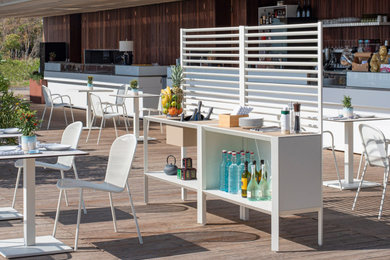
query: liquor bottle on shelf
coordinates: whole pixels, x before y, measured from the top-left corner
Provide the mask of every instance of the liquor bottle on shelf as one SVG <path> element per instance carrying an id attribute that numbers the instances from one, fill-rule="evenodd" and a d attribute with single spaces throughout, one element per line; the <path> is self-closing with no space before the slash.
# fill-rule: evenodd
<path id="1" fill-rule="evenodd" d="M 249 164 L 250 160 L 250 153 L 247 149 L 245 156 L 245 160 L 248 161 Z"/>
<path id="2" fill-rule="evenodd" d="M 242 161 L 241 160 L 241 155 L 243 151 L 242 149 L 241 151 L 236 154 L 237 160 L 237 165 L 240 166 Z"/>
<path id="3" fill-rule="evenodd" d="M 299 0 L 298 2 L 298 6 L 296 12 L 296 16 L 297 18 L 301 18 L 302 16 L 302 12 L 301 1 Z"/>
<path id="4" fill-rule="evenodd" d="M 306 4 L 306 0 L 303 0 L 303 5 L 301 15 L 302 18 L 305 18 L 306 16 L 306 7 L 307 9 Z"/>
<path id="5" fill-rule="evenodd" d="M 224 150 L 222 152 L 222 161 L 220 167 L 220 185 L 219 189 L 222 191 L 226 191 L 226 175 L 225 177 L 227 158 L 227 152 L 228 151 Z"/>
<path id="6" fill-rule="evenodd" d="M 231 159 L 232 161 L 232 152 L 230 151 L 228 151 L 227 156 L 227 158 L 225 166 L 225 191 L 228 192 L 228 186 L 229 172 L 229 168 L 232 162 Z"/>
<path id="7" fill-rule="evenodd" d="M 247 198 L 247 193 L 248 183 L 250 182 L 251 176 L 248 170 L 248 161 L 245 161 L 244 166 L 245 164 L 244 170 L 241 175 L 241 195 L 243 198 Z"/>
<path id="8" fill-rule="evenodd" d="M 254 161 L 255 161 L 254 152 L 250 152 L 249 163 L 248 167 L 249 167 L 250 170 L 251 168 L 251 167 Z"/>
<path id="9" fill-rule="evenodd" d="M 264 160 L 261 160 L 261 163 L 260 168 L 258 171 L 256 167 L 256 179 L 258 183 L 258 185 L 261 181 L 263 175 L 262 174 L 262 170 L 261 165 L 264 164 Z"/>
<path id="10" fill-rule="evenodd" d="M 269 200 L 271 199 L 270 194 L 270 190 L 268 176 L 267 176 L 268 174 L 265 168 L 265 164 L 263 162 L 265 161 L 262 161 L 262 166 L 261 164 L 262 169 L 263 177 L 260 182 L 259 186 L 260 194 L 260 200 Z"/>
<path id="11" fill-rule="evenodd" d="M 239 190 L 239 186 L 240 182 L 239 180 L 239 176 L 241 176 L 238 171 L 238 168 L 236 160 L 236 155 L 235 151 L 232 155 L 232 163 L 229 167 L 228 187 L 228 192 L 232 194 L 237 194 Z"/>
<path id="12" fill-rule="evenodd" d="M 310 5 L 311 0 L 308 0 L 308 2 L 306 10 L 306 17 L 309 18 L 312 16 L 312 12 L 311 3 Z"/>
<path id="13" fill-rule="evenodd" d="M 245 167 L 245 154 L 242 150 L 240 153 L 240 157 L 239 158 L 237 153 L 237 165 L 240 167 L 238 168 L 239 170 L 240 175 L 243 171 L 244 173 Z M 241 163 L 238 163 L 239 162 Z"/>
<path id="14" fill-rule="evenodd" d="M 248 200 L 252 201 L 256 201 L 260 199 L 259 196 L 259 187 L 257 182 L 255 178 L 256 169 L 255 168 L 255 162 L 253 162 L 251 168 L 251 178 L 247 187 L 247 196 Z"/>

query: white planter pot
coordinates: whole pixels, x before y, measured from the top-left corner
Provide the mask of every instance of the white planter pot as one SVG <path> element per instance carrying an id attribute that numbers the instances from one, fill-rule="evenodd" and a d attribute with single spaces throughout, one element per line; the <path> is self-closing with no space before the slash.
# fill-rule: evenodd
<path id="1" fill-rule="evenodd" d="M 35 136 L 22 136 L 21 139 L 21 146 L 22 150 L 27 152 L 28 151 L 35 150 L 37 146 L 37 137 Z"/>
<path id="2" fill-rule="evenodd" d="M 132 89 L 132 93 L 134 96 L 138 96 L 138 92 L 139 94 L 138 89 Z"/>
<path id="3" fill-rule="evenodd" d="M 348 108 L 344 107 L 343 110 L 343 117 L 349 118 L 353 118 L 353 110 L 352 106 L 351 108 Z"/>
<path id="4" fill-rule="evenodd" d="M 88 88 L 91 90 L 93 90 L 93 84 L 87 83 Z"/>

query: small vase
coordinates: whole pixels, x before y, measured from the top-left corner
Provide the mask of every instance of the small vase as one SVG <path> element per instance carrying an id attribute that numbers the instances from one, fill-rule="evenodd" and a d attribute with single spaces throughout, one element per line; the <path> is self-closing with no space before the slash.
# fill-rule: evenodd
<path id="1" fill-rule="evenodd" d="M 344 107 L 343 110 L 343 117 L 348 118 L 353 118 L 353 109 L 352 107 L 348 108 Z"/>
<path id="2" fill-rule="evenodd" d="M 138 89 L 132 89 L 132 92 L 134 96 L 138 96 Z"/>
<path id="3" fill-rule="evenodd" d="M 87 85 L 91 91 L 93 88 L 93 84 L 91 83 L 87 83 Z"/>
<path id="4" fill-rule="evenodd" d="M 22 136 L 21 139 L 21 147 L 23 151 L 27 152 L 33 150 L 35 150 L 37 147 L 37 138 L 34 134 L 34 136 Z"/>

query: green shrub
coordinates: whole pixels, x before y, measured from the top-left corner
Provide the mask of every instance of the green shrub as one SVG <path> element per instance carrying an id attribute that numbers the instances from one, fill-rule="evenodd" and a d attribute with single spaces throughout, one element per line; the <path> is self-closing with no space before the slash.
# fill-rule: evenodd
<path id="1" fill-rule="evenodd" d="M 4 77 L 8 78 L 12 86 L 27 86 L 29 85 L 28 81 L 33 71 L 38 71 L 40 62 L 39 59 L 17 60 L 8 59 L 0 61 L 0 72 Z"/>

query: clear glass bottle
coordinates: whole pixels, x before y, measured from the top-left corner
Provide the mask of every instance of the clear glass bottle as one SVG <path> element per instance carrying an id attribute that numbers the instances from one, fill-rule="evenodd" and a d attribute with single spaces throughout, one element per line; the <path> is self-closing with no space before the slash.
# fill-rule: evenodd
<path id="1" fill-rule="evenodd" d="M 236 152 L 232 153 L 232 162 L 230 166 L 229 167 L 228 189 L 228 192 L 232 194 L 237 194 L 239 190 L 240 181 L 239 178 L 241 176 L 238 171 L 238 167 L 237 163 Z"/>
<path id="2" fill-rule="evenodd" d="M 245 163 L 242 163 L 245 165 L 244 170 L 241 175 L 241 195 L 243 198 L 247 198 L 247 193 L 248 183 L 250 182 L 251 176 L 248 170 L 248 161 L 245 161 Z"/>
<path id="3" fill-rule="evenodd" d="M 254 160 L 255 162 L 254 152 L 250 152 L 249 163 L 248 168 L 251 169 L 251 165 L 252 167 Z"/>
<path id="4" fill-rule="evenodd" d="M 239 159 L 238 158 L 237 156 L 238 171 L 241 177 L 242 174 L 245 170 L 245 154 L 242 150 L 240 157 L 239 156 L 240 160 L 240 164 L 238 164 Z M 241 191 L 241 187 L 242 185 L 239 186 L 239 187 Z"/>
<path id="5" fill-rule="evenodd" d="M 232 158 L 232 152 L 230 151 L 228 151 L 227 156 L 227 158 L 225 166 L 225 191 L 228 192 L 228 186 L 229 172 L 229 168 L 232 162 L 231 160 Z"/>
<path id="6" fill-rule="evenodd" d="M 227 158 L 227 152 L 228 151 L 224 150 L 222 152 L 222 160 L 220 166 L 220 185 L 219 189 L 222 191 L 226 191 L 226 175 L 225 177 Z"/>
<path id="7" fill-rule="evenodd" d="M 251 178 L 248 185 L 247 190 L 247 196 L 248 200 L 252 201 L 256 201 L 259 200 L 259 187 L 257 182 L 255 178 L 256 170 L 256 164 L 253 164 L 252 162 L 251 169 Z"/>
<path id="8" fill-rule="evenodd" d="M 265 166 L 264 162 L 261 167 L 262 167 L 262 170 L 263 176 L 261 180 L 259 185 L 260 193 L 260 200 L 269 200 L 271 199 L 270 195 L 269 184 L 268 176 Z"/>
<path id="9" fill-rule="evenodd" d="M 241 163 L 241 155 L 243 151 L 242 149 L 240 152 L 238 152 L 236 156 L 237 156 L 237 165 L 240 165 Z"/>
<path id="10" fill-rule="evenodd" d="M 249 163 L 250 163 L 250 153 L 247 149 L 245 156 L 245 160 Z"/>

